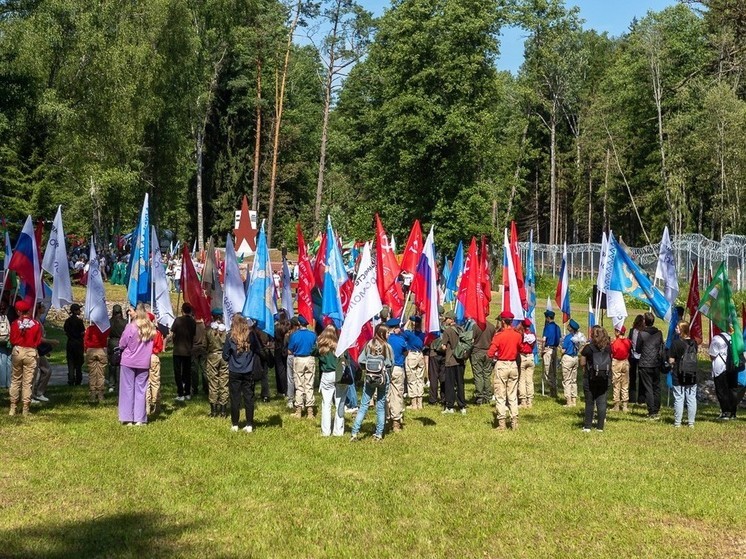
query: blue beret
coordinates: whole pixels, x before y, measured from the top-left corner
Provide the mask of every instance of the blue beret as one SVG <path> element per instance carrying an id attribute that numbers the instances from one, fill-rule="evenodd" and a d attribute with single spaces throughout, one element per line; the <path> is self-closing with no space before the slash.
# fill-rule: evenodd
<path id="1" fill-rule="evenodd" d="M 575 321 L 572 319 L 570 319 L 569 323 L 569 327 L 576 331 L 580 329 L 579 324 Z"/>
<path id="2" fill-rule="evenodd" d="M 301 326 L 306 326 L 309 324 L 307 320 L 303 315 L 299 315 L 298 317 L 298 321 Z"/>
<path id="3" fill-rule="evenodd" d="M 397 318 L 391 318 L 384 324 L 389 328 L 393 328 L 400 327 L 401 324 L 399 319 Z"/>
<path id="4" fill-rule="evenodd" d="M 422 322 L 422 318 L 420 316 L 414 315 L 412 316 L 408 319 L 414 323 L 420 323 Z"/>
<path id="5" fill-rule="evenodd" d="M 554 319 L 555 317 L 555 312 L 551 310 L 547 310 L 544 312 L 544 316 L 548 318 Z"/>

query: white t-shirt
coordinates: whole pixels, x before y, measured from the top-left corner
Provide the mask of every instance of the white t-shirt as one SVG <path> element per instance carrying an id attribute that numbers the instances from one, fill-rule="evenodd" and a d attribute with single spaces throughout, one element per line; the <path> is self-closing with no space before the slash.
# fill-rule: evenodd
<path id="1" fill-rule="evenodd" d="M 724 337 L 729 340 L 730 338 L 729 334 L 723 333 L 713 337 L 712 342 L 710 343 L 708 352 L 710 356 L 715 358 L 712 362 L 712 372 L 714 378 L 725 372 L 727 357 L 728 345 Z"/>

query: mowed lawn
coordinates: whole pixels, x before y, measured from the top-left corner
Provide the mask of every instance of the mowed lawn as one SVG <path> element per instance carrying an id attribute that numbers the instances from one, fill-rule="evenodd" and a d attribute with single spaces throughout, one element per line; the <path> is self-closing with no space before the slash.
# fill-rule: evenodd
<path id="1" fill-rule="evenodd" d="M 605 432 L 580 432 L 582 407 L 567 410 L 551 399 L 538 396 L 534 409 L 522 411 L 518 432 L 495 432 L 491 406 L 470 407 L 467 415 L 442 416 L 437 406 L 405 413 L 405 430 L 378 443 L 372 439 L 374 413 L 368 413 L 361 442 L 349 443 L 350 415 L 344 438 L 321 438 L 318 420 L 293 419 L 281 399 L 258 404 L 255 433 L 230 433 L 228 420 L 207 418 L 209 407 L 203 395 L 185 405 L 175 405 L 170 355 L 163 358 L 164 411 L 145 428 L 125 427 L 118 424 L 115 397 L 96 408 L 87 404 L 87 387 L 53 387 L 48 391 L 52 401 L 27 418 L 0 416 L 0 557 L 278 557 L 457 557 L 742 557 L 746 555 L 746 512 L 741 495 L 745 482 L 746 422 L 715 423 L 716 407 L 700 407 L 695 429 L 673 429 L 671 408 L 664 408 L 661 423 L 645 422 L 642 407 L 627 414 L 610 414 Z M 0 402 L 6 410 L 8 393 L 3 392 Z M 473 386 L 469 378 L 466 397 L 471 397 Z M 534 379 L 540 391 L 540 367 Z"/>

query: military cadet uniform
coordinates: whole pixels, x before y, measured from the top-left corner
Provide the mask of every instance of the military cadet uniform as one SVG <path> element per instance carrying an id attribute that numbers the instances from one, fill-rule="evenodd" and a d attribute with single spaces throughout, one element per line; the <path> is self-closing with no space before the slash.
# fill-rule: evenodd
<path id="1" fill-rule="evenodd" d="M 493 338 L 487 353 L 488 357 L 496 361 L 494 369 L 494 384 L 496 400 L 496 416 L 498 423 L 497 430 L 506 430 L 506 412 L 509 411 L 511 416 L 511 429 L 516 430 L 518 426 L 518 408 L 517 393 L 519 373 L 518 364 L 519 353 L 523 340 L 521 334 L 512 328 L 511 324 L 514 317 L 511 312 L 503 311 L 499 317 L 503 322 L 503 327 Z"/>
<path id="2" fill-rule="evenodd" d="M 424 382 L 425 370 L 425 360 L 423 351 L 424 347 L 425 334 L 419 329 L 405 331 L 404 335 L 407 341 L 407 351 L 405 363 L 408 384 L 407 389 L 409 395 L 411 399 L 411 409 L 422 409 L 423 405 Z M 418 316 L 414 316 L 409 319 L 417 328 L 421 323 L 421 318 Z"/>
<path id="3" fill-rule="evenodd" d="M 407 341 L 400 329 L 400 321 L 396 318 L 392 318 L 387 321 L 386 326 L 391 329 L 388 342 L 393 350 L 394 357 L 388 396 L 387 397 L 387 403 L 392 423 L 392 428 L 393 432 L 398 432 L 402 429 L 404 408 L 405 372 L 405 360 L 407 352 Z"/>
<path id="4" fill-rule="evenodd" d="M 15 415 L 18 399 L 22 399 L 22 414 L 28 416 L 32 393 L 32 382 L 38 359 L 38 347 L 41 342 L 41 335 L 42 331 L 40 323 L 29 316 L 31 305 L 22 299 L 15 304 L 15 309 L 20 315 L 17 319 L 11 322 L 9 340 L 13 347 L 11 354 L 12 369 L 10 391 L 10 406 L 9 415 Z"/>
<path id="5" fill-rule="evenodd" d="M 578 363 L 578 348 L 574 338 L 579 329 L 578 323 L 571 319 L 568 324 L 570 332 L 563 338 L 562 345 L 563 355 L 561 361 L 563 380 L 563 389 L 566 400 L 565 407 L 575 407 L 577 404 L 577 385 Z"/>
<path id="6" fill-rule="evenodd" d="M 191 366 L 192 386 L 192 394 L 196 395 L 199 391 L 200 381 L 202 385 L 203 393 L 207 394 L 209 393 L 206 376 L 206 326 L 204 320 L 200 319 L 196 321 L 196 327 L 191 352 L 191 356 L 192 362 Z"/>
<path id="7" fill-rule="evenodd" d="M 523 338 L 520 351 L 520 364 L 518 390 L 519 407 L 524 407 L 528 408 L 532 407 L 534 395 L 534 383 L 533 378 L 535 367 L 533 351 L 536 343 L 536 336 L 530 331 L 531 323 L 530 319 L 525 319 L 522 324 L 523 328 Z"/>
<path id="8" fill-rule="evenodd" d="M 561 331 L 558 325 L 554 322 L 555 312 L 548 310 L 543 314 L 547 320 L 542 333 L 543 343 L 542 355 L 544 368 L 543 373 L 544 382 L 549 386 L 550 395 L 553 399 L 557 397 L 557 374 L 558 348 L 561 342 Z"/>
<path id="9" fill-rule="evenodd" d="M 298 319 L 301 327 L 290 336 L 288 343 L 288 352 L 293 355 L 293 365 L 295 392 L 294 402 L 296 407 L 294 416 L 298 418 L 302 417 L 302 411 L 305 406 L 309 418 L 313 419 L 315 415 L 314 408 L 315 400 L 313 388 L 316 366 L 316 360 L 313 354 L 316 343 L 316 335 L 307 328 L 309 322 L 301 315 Z"/>
<path id="10" fill-rule="evenodd" d="M 86 330 L 84 336 L 84 345 L 86 362 L 88 367 L 89 381 L 89 402 L 104 402 L 104 373 L 108 360 L 107 350 L 109 331 L 103 332 L 95 324 L 91 324 Z"/>
<path id="11" fill-rule="evenodd" d="M 474 381 L 474 391 L 475 403 L 479 405 L 490 402 L 493 396 L 493 387 L 491 381 L 491 376 L 493 368 L 493 361 L 487 357 L 487 351 L 496 332 L 496 326 L 487 321 L 483 331 L 476 323 L 473 327 L 474 343 L 470 359 Z"/>
<path id="12" fill-rule="evenodd" d="M 107 348 L 108 366 L 109 392 L 113 392 L 119 381 L 119 366 L 112 364 L 112 357 L 114 350 L 118 347 L 119 341 L 127 323 L 123 316 L 122 308 L 118 303 L 112 307 L 112 315 L 110 321 L 109 335 Z"/>
<path id="13" fill-rule="evenodd" d="M 206 366 L 206 373 L 209 389 L 209 399 L 211 407 L 210 417 L 226 417 L 228 400 L 228 378 L 229 372 L 227 363 L 222 358 L 222 349 L 225 344 L 226 334 L 226 326 L 219 322 L 213 322 L 210 329 L 206 334 L 207 351 Z"/>

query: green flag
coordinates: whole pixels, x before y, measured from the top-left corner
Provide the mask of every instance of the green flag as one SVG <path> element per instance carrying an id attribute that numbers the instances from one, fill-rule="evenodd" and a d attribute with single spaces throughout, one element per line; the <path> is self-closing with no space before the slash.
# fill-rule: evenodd
<path id="1" fill-rule="evenodd" d="M 698 309 L 701 314 L 710 319 L 721 331 L 731 333 L 731 348 L 734 363 L 739 364 L 743 359 L 743 353 L 746 348 L 744 344 L 742 328 L 732 296 L 730 284 L 724 261 L 718 269 L 711 282 L 706 289 Z"/>

